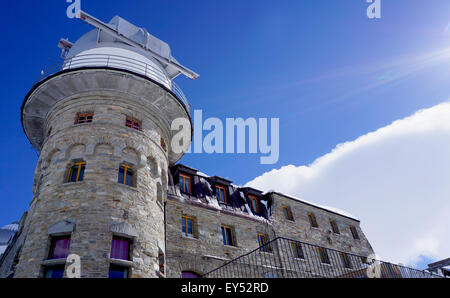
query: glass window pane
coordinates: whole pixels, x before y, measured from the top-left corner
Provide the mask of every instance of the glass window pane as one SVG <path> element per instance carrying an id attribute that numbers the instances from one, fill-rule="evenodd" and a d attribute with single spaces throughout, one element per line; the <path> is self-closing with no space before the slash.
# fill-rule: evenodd
<path id="1" fill-rule="evenodd" d="M 183 182 L 184 180 L 182 176 L 180 176 L 179 179 L 179 184 L 180 190 L 181 192 L 185 192 L 184 187 L 184 182 Z"/>
<path id="2" fill-rule="evenodd" d="M 129 240 L 124 238 L 114 237 L 112 241 L 111 252 L 110 258 L 116 259 L 129 260 Z"/>
<path id="3" fill-rule="evenodd" d="M 52 255 L 49 257 L 52 259 L 58 259 L 65 258 L 68 256 L 70 243 L 70 237 L 65 237 L 63 238 L 56 238 L 51 241 L 53 241 L 52 246 Z"/>
<path id="4" fill-rule="evenodd" d="M 193 237 L 194 236 L 193 233 L 193 221 L 190 219 L 187 220 L 188 226 L 188 235 L 189 237 Z"/>
<path id="5" fill-rule="evenodd" d="M 126 180 L 126 185 L 131 186 L 133 186 L 133 171 L 131 169 L 127 169 Z"/>
<path id="6" fill-rule="evenodd" d="M 123 183 L 124 175 L 124 168 L 122 167 L 119 168 L 118 177 L 118 183 L 119 183 L 123 184 L 124 182 Z"/>
<path id="7" fill-rule="evenodd" d="M 72 166 L 71 169 L 69 180 L 69 182 L 76 182 L 77 175 L 78 171 L 78 165 L 74 165 L 76 166 Z"/>
<path id="8" fill-rule="evenodd" d="M 63 278 L 64 272 L 64 265 L 61 265 L 57 266 L 47 267 L 45 271 L 44 278 Z"/>
<path id="9" fill-rule="evenodd" d="M 182 274 L 182 278 L 198 278 L 201 276 L 197 274 L 196 273 L 187 271 L 183 271 Z"/>
<path id="10" fill-rule="evenodd" d="M 83 181 L 84 177 L 85 167 L 85 165 L 81 165 L 81 168 L 79 177 L 78 181 Z"/>
<path id="11" fill-rule="evenodd" d="M 184 235 L 188 234 L 186 232 L 186 218 L 182 218 L 182 231 L 183 235 Z"/>
<path id="12" fill-rule="evenodd" d="M 222 229 L 223 243 L 224 245 L 228 244 L 226 242 L 225 230 L 224 227 L 220 228 Z"/>
<path id="13" fill-rule="evenodd" d="M 127 278 L 128 276 L 128 268 L 115 265 L 111 265 L 109 271 L 109 278 Z"/>
<path id="14" fill-rule="evenodd" d="M 226 232 L 227 242 L 228 245 L 233 245 L 232 236 L 231 230 L 230 228 L 226 228 Z"/>
<path id="15" fill-rule="evenodd" d="M 185 177 L 184 178 L 185 184 L 185 188 L 184 188 L 186 193 L 191 193 L 190 186 L 190 179 L 189 179 Z"/>

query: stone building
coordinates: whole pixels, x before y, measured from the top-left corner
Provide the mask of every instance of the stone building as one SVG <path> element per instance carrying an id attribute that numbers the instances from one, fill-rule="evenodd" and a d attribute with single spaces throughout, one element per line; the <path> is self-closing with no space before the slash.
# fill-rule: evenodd
<path id="1" fill-rule="evenodd" d="M 75 42 L 60 40 L 64 60 L 57 72 L 46 72 L 28 93 L 22 106 L 22 124 L 29 141 L 39 152 L 33 186 L 33 197 L 28 211 L 22 218 L 14 235 L 8 242 L 0 261 L 0 277 L 68 277 L 68 267 L 80 261 L 79 276 L 84 277 L 174 277 L 201 275 L 248 251 L 255 249 L 280 236 L 299 240 L 365 257 L 373 252 L 359 225 L 359 220 L 341 212 L 309 203 L 277 192 L 263 193 L 255 189 L 234 186 L 231 181 L 217 176 L 210 177 L 177 162 L 189 146 L 193 128 L 180 132 L 187 141 L 179 151 L 169 146 L 175 133 L 171 128 L 172 121 L 179 118 L 191 122 L 189 103 L 172 80 L 181 74 L 193 79 L 199 75 L 181 65 L 171 56 L 170 47 L 164 42 L 119 17 L 114 17 L 107 25 L 81 11 L 80 18 L 96 28 Z"/>

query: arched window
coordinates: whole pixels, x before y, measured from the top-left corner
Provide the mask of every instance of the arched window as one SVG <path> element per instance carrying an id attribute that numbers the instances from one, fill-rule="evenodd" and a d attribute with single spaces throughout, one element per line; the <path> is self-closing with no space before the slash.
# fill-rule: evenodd
<path id="1" fill-rule="evenodd" d="M 199 278 L 202 277 L 198 274 L 194 272 L 190 271 L 183 271 L 182 274 L 182 278 Z"/>
<path id="2" fill-rule="evenodd" d="M 134 187 L 135 185 L 135 172 L 130 165 L 122 164 L 121 164 L 119 168 L 118 175 L 118 183 L 123 184 Z"/>
<path id="3" fill-rule="evenodd" d="M 78 162 L 74 162 L 72 166 L 69 168 L 67 180 L 66 182 L 76 182 L 83 181 L 84 177 L 85 168 L 86 166 L 86 162 L 84 161 L 76 161 Z"/>

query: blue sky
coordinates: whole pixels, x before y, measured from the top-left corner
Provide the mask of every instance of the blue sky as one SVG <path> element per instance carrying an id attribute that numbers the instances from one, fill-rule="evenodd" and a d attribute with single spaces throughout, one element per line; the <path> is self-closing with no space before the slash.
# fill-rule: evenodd
<path id="1" fill-rule="evenodd" d="M 82 9 L 104 21 L 108 21 L 117 14 L 142 27 L 171 45 L 173 55 L 182 63 L 201 75 L 196 82 L 181 77 L 177 80 L 194 109 L 202 109 L 205 117 L 255 117 L 280 118 L 280 158 L 276 165 L 259 165 L 259 155 L 188 154 L 180 161 L 208 174 L 226 177 L 238 184 L 244 184 L 263 173 L 289 164 L 307 165 L 333 149 L 337 144 L 351 140 L 410 115 L 418 110 L 431 107 L 448 100 L 450 91 L 448 87 L 449 67 L 436 57 L 440 51 L 450 46 L 450 33 L 447 29 L 450 22 L 450 2 L 446 0 L 415 1 L 407 0 L 382 0 L 382 19 L 372 21 L 366 17 L 366 0 L 331 1 L 327 0 L 261 1 L 248 0 L 244 1 L 165 1 L 102 1 L 82 0 Z M 67 5 L 64 0 L 44 1 L 11 1 L 4 8 L 1 22 L 3 30 L 1 53 L 2 57 L 1 117 L 3 121 L 0 151 L 1 164 L 0 171 L 0 226 L 19 219 L 31 200 L 33 173 L 38 157 L 23 133 L 20 121 L 20 107 L 24 97 L 43 68 L 59 61 L 58 39 L 64 37 L 74 41 L 91 28 L 80 21 L 67 18 L 65 12 Z"/>

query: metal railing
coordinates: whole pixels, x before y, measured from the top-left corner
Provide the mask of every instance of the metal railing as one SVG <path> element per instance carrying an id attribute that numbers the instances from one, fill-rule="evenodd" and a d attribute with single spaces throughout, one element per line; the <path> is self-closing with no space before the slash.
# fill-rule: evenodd
<path id="1" fill-rule="evenodd" d="M 429 272 L 377 260 L 370 261 L 365 257 L 339 251 L 287 238 L 279 237 L 248 253 L 234 259 L 211 271 L 203 275 L 204 278 L 367 278 L 371 277 L 378 278 L 441 278 L 443 277 Z"/>
<path id="2" fill-rule="evenodd" d="M 59 62 L 48 67 L 41 71 L 41 74 L 35 82 L 37 84 L 50 76 L 64 70 L 73 69 L 77 69 L 85 67 L 107 67 L 127 70 L 150 78 L 164 86 L 173 92 L 177 97 L 185 106 L 190 114 L 190 106 L 188 101 L 184 94 L 177 84 L 169 79 L 162 70 L 154 66 L 133 58 L 123 56 L 106 54 L 85 54 L 83 55 L 79 55 Z"/>

